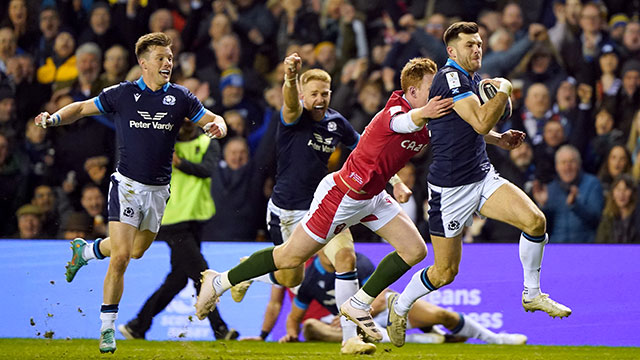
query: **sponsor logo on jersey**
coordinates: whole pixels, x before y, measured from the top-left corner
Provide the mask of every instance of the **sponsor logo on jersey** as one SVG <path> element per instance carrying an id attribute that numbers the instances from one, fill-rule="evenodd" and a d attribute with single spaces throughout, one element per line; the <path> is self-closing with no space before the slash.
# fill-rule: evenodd
<path id="1" fill-rule="evenodd" d="M 163 104 L 166 105 L 172 106 L 173 105 L 176 103 L 176 98 L 172 95 L 166 95 L 163 99 Z"/>
<path id="2" fill-rule="evenodd" d="M 307 145 L 311 147 L 317 151 L 321 151 L 327 153 L 332 153 L 336 147 L 331 145 L 333 141 L 333 137 L 325 138 L 321 135 L 317 133 L 313 133 L 313 138 L 309 140 Z"/>
<path id="3" fill-rule="evenodd" d="M 361 185 L 363 184 L 363 180 L 362 177 L 354 172 L 351 172 L 348 177 L 350 178 L 356 182 Z"/>
<path id="4" fill-rule="evenodd" d="M 401 142 L 401 147 L 406 148 L 404 149 L 411 150 L 417 152 L 418 152 L 426 146 L 426 144 L 421 144 L 411 140 L 405 140 Z"/>
<path id="5" fill-rule="evenodd" d="M 456 88 L 461 86 L 461 83 L 457 72 L 453 71 L 445 74 L 449 88 L 451 89 Z"/>
<path id="6" fill-rule="evenodd" d="M 144 121 L 140 121 L 132 120 L 129 121 L 129 127 L 132 128 L 150 129 L 171 131 L 175 124 L 167 123 L 163 123 L 159 122 L 169 113 L 165 112 L 158 112 L 151 116 L 149 112 L 145 111 L 139 111 L 138 109 L 137 113 L 141 116 Z"/>
<path id="7" fill-rule="evenodd" d="M 328 131 L 333 132 L 337 130 L 337 124 L 335 122 L 331 121 L 329 123 L 328 121 L 327 127 Z"/>

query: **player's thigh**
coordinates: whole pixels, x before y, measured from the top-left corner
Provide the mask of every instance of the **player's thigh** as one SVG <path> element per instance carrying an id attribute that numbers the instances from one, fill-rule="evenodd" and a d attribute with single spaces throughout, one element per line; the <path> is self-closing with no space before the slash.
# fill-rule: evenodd
<path id="1" fill-rule="evenodd" d="M 526 194 L 521 189 L 509 182 L 505 182 L 496 191 L 492 193 L 484 203 L 480 209 L 481 215 L 512 225 L 523 231 L 537 222 L 544 222 L 544 214 Z"/>
<path id="2" fill-rule="evenodd" d="M 431 234 L 431 241 L 433 249 L 434 267 L 439 271 L 451 271 L 457 274 L 462 252 L 462 236 L 461 234 L 451 238 L 438 236 Z"/>
<path id="3" fill-rule="evenodd" d="M 317 241 L 306 233 L 301 224 L 297 225 L 289 239 L 283 244 L 275 247 L 273 254 L 275 265 L 280 269 L 294 268 L 302 264 L 323 247 L 323 243 Z"/>
<path id="4" fill-rule="evenodd" d="M 156 233 L 149 230 L 137 230 L 136 233 L 131 256 L 135 258 L 140 258 L 149 247 L 156 237 Z"/>
<path id="5" fill-rule="evenodd" d="M 426 255 L 427 250 L 424 240 L 417 229 L 415 225 L 405 212 L 402 209 L 399 213 L 383 226 L 377 230 L 375 232 L 393 246 L 406 263 L 412 266 L 421 261 Z"/>
<path id="6" fill-rule="evenodd" d="M 109 224 L 110 244 L 111 252 L 111 257 L 123 256 L 130 257 L 133 249 L 137 230 L 133 225 L 117 221 L 110 221 Z"/>

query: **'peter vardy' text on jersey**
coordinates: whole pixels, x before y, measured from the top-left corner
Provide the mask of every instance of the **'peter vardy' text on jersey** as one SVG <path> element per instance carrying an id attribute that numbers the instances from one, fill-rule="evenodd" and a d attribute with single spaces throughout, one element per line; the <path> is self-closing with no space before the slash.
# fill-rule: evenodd
<path id="1" fill-rule="evenodd" d="M 313 299 L 315 300 L 333 314 L 337 316 L 338 310 L 336 305 L 335 292 L 335 273 L 326 271 L 322 266 L 318 257 L 316 257 L 311 265 L 305 271 L 305 277 L 294 300 L 295 305 L 306 310 Z M 359 253 L 356 253 L 356 267 L 358 275 L 359 286 L 361 287 L 371 275 L 374 271 L 375 267 L 367 257 Z"/>
<path id="2" fill-rule="evenodd" d="M 328 108 L 322 121 L 314 121 L 307 110 L 303 108 L 302 114 L 294 123 L 285 124 L 281 114 L 281 119 L 277 131 L 277 165 L 276 182 L 271 199 L 277 207 L 289 210 L 305 210 L 309 209 L 315 190 L 322 179 L 328 172 L 328 161 L 339 142 L 352 149 L 356 146 L 359 139 L 359 135 L 339 112 Z"/>
<path id="3" fill-rule="evenodd" d="M 119 155 L 117 170 L 123 175 L 144 184 L 151 185 L 164 185 L 170 182 L 172 155 L 178 131 L 186 117 L 194 122 L 199 121 L 205 113 L 205 109 L 198 99 L 183 86 L 168 83 L 159 90 L 154 92 L 147 87 L 141 77 L 135 82 L 125 82 L 106 88 L 94 99 L 94 103 L 103 114 L 114 114 Z"/>
<path id="4" fill-rule="evenodd" d="M 431 141 L 433 160 L 429 170 L 428 181 L 436 186 L 447 187 L 461 186 L 482 180 L 491 167 L 486 151 L 486 144 L 482 135 L 478 133 L 454 111 L 440 118 L 429 120 L 428 127 L 431 134 Z M 474 94 L 478 96 L 478 84 L 481 79 L 477 73 L 473 77 L 450 58 L 434 77 L 430 92 L 430 99 L 439 95 L 443 98 L 453 98 L 454 102 L 465 98 Z"/>

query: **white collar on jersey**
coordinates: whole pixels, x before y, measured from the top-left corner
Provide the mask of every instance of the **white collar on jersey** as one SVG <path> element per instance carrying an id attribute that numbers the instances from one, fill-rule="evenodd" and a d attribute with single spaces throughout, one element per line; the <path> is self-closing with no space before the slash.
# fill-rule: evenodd
<path id="1" fill-rule="evenodd" d="M 136 82 L 136 83 L 140 89 L 144 91 L 147 87 L 146 83 L 144 81 L 142 75 Z M 170 85 L 170 82 L 167 82 L 162 88 L 163 92 L 166 92 L 168 89 Z M 152 90 L 150 89 L 149 89 L 150 91 Z"/>

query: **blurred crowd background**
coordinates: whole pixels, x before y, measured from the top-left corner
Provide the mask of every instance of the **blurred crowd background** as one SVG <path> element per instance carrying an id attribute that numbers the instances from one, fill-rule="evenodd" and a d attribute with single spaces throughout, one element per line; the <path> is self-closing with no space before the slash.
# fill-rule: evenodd
<path id="1" fill-rule="evenodd" d="M 113 120 L 105 116 L 86 117 L 69 126 L 43 129 L 34 126 L 33 117 L 43 110 L 52 113 L 67 104 L 96 96 L 103 88 L 141 77 L 133 52 L 136 39 L 147 32 L 163 31 L 173 38 L 174 69 L 171 81 L 189 88 L 208 109 L 225 117 L 230 134 L 219 142 L 216 166 L 211 176 L 216 215 L 205 225 L 203 239 L 223 241 L 268 241 L 265 222 L 266 204 L 275 180 L 275 138 L 282 100 L 283 58 L 296 51 L 303 59 L 303 70 L 320 67 L 332 75 L 332 107 L 341 112 L 361 133 L 392 91 L 399 88 L 399 71 L 410 58 L 426 55 L 442 67 L 448 58 L 441 34 L 454 21 L 476 21 L 480 26 L 484 53 L 482 77 L 506 77 L 513 82 L 513 114 L 497 125 L 497 132 L 512 128 L 527 132 L 527 143 L 510 153 L 488 145 L 489 156 L 499 173 L 527 192 L 544 211 L 553 243 L 640 243 L 640 211 L 638 205 L 640 130 L 640 1 L 615 0 L 586 2 L 578 0 L 535 0 L 511 2 L 496 0 L 153 0 L 1 0 L 0 13 L 0 238 L 68 239 L 79 237 L 95 238 L 107 236 L 106 195 L 118 156 Z M 428 147 L 398 173 L 415 194 L 404 207 L 428 240 L 426 183 L 430 154 Z M 509 226 L 478 217 L 466 232 L 465 242 L 518 242 L 520 232 Z M 339 169 L 350 151 L 340 147 L 332 156 L 328 170 Z M 357 225 L 353 230 L 356 241 L 381 241 L 376 235 Z"/>

